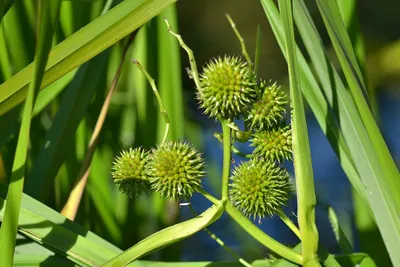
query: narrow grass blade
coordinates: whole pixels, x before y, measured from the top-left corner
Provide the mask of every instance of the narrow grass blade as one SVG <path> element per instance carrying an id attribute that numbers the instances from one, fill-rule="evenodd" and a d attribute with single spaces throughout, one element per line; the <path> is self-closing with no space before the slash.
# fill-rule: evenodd
<path id="1" fill-rule="evenodd" d="M 300 72 L 303 94 L 311 108 L 322 130 L 327 137 L 333 149 L 336 153 L 347 176 L 358 193 L 366 200 L 365 186 L 361 181 L 358 173 L 351 158 L 350 150 L 345 141 L 344 137 L 337 124 L 336 120 L 331 112 L 327 100 L 331 105 L 333 101 L 332 92 L 327 90 L 326 96 L 332 96 L 326 99 L 321 90 L 310 68 L 301 52 L 297 49 L 298 60 L 301 67 Z M 261 0 L 263 7 L 282 52 L 285 57 L 287 56 L 284 47 L 284 35 L 279 13 L 273 1 Z M 325 84 L 324 82 L 322 89 L 329 89 L 330 82 L 329 78 Z M 297 1 L 295 3 L 294 15 L 296 20 L 296 15 L 299 8 L 296 7 Z M 339 111 L 346 110 L 344 105 L 343 109 L 339 109 Z M 343 112 L 344 116 L 349 114 L 347 112 Z M 317 72 L 321 68 L 316 68 Z M 315 43 L 315 41 L 310 43 Z"/>
<path id="2" fill-rule="evenodd" d="M 350 266 L 369 267 L 373 267 L 377 266 L 375 263 L 367 254 L 363 253 L 352 253 L 354 254 L 344 255 L 339 255 L 335 256 L 336 260 L 343 266 Z"/>
<path id="3" fill-rule="evenodd" d="M 294 37 L 294 33 L 292 7 L 292 0 L 279 0 L 279 4 L 282 22 L 285 34 L 286 46 L 286 50 L 290 87 L 290 91 L 292 112 L 293 152 L 296 182 L 296 187 L 298 206 L 298 210 L 297 214 L 302 243 L 302 263 L 306 266 L 318 266 L 318 261 L 316 253 L 318 248 L 318 232 L 315 223 L 315 212 L 316 200 L 311 160 L 311 156 L 308 138 L 308 134 L 301 88 L 300 79 L 298 73 L 298 66 L 296 50 L 296 43 Z"/>
<path id="4" fill-rule="evenodd" d="M 89 266 L 99 265 L 116 256 L 120 250 L 74 223 L 69 221 L 60 214 L 54 215 L 55 211 L 51 210 L 35 200 L 25 195 L 22 202 L 20 215 L 18 223 L 19 232 L 38 243 L 78 264 Z M 0 220 L 4 222 L 4 206 L 0 211 Z M 7 201 L 4 200 L 4 205 L 7 205 Z M 50 221 L 48 217 L 54 218 Z M 2 259 L 4 255 L 2 250 Z"/>
<path id="5" fill-rule="evenodd" d="M 400 247 L 400 175 L 392 157 L 389 152 L 375 121 L 369 106 L 365 99 L 366 91 L 364 80 L 348 35 L 342 21 L 336 18 L 341 17 L 338 5 L 334 2 L 317 1 L 321 14 L 344 73 L 353 98 L 372 145 L 372 154 L 376 155 L 378 160 L 373 169 L 380 172 L 384 175 L 379 175 L 371 179 L 366 179 L 365 183 L 370 192 L 379 191 L 375 196 L 374 200 L 371 199 L 370 203 L 393 264 L 400 267 L 400 255 L 395 251 L 395 247 Z M 380 201 L 375 200 L 378 195 L 381 197 Z"/>
<path id="6" fill-rule="evenodd" d="M 342 252 L 346 254 L 349 254 L 353 252 L 353 249 L 350 243 L 346 237 L 341 227 L 337 216 L 336 213 L 332 207 L 328 207 L 328 217 L 331 224 L 332 229 L 336 239 L 340 247 Z"/>
<path id="7" fill-rule="evenodd" d="M 14 256 L 14 267 L 31 267 L 35 266 L 46 267 L 51 267 L 55 266 L 60 267 L 70 267 L 79 266 L 69 260 L 59 256 L 37 255 L 31 255 L 17 254 L 15 255 Z"/>
<path id="8" fill-rule="evenodd" d="M 174 243 L 186 238 L 203 229 L 218 219 L 223 214 L 224 206 L 221 201 L 218 205 L 214 205 L 198 216 L 185 222 L 179 223 L 164 229 L 148 237 L 115 258 L 103 265 L 104 267 L 111 266 L 123 266 L 151 252 Z"/>
<path id="9" fill-rule="evenodd" d="M 104 70 L 107 60 L 108 52 L 106 51 L 81 67 L 77 73 L 74 79 L 67 89 L 58 111 L 55 117 L 52 125 L 47 134 L 45 141 L 48 145 L 44 147 L 39 153 L 34 163 L 33 168 L 30 173 L 27 180 L 26 192 L 30 195 L 38 199 L 42 200 L 46 199 L 50 192 L 50 186 L 67 155 L 71 153 L 73 138 L 71 138 L 77 130 L 79 124 L 84 116 L 96 90 L 98 84 L 101 77 L 98 74 Z"/>
<path id="10" fill-rule="evenodd" d="M 120 64 L 115 74 L 109 89 L 105 98 L 96 122 L 96 124 L 88 145 L 88 149 L 86 154 L 85 159 L 80 170 L 74 187 L 62 211 L 62 212 L 68 219 L 74 220 L 78 209 L 81 202 L 82 195 L 87 182 L 89 176 L 91 163 L 93 155 L 96 149 L 100 134 L 104 124 L 109 108 L 112 96 L 118 83 L 119 78 L 121 73 L 126 54 L 130 45 L 132 44 L 136 32 L 133 32 L 128 38 L 124 46 L 124 49 Z"/>
<path id="11" fill-rule="evenodd" d="M 337 155 L 346 174 L 358 194 L 362 197 L 362 201 L 367 203 L 365 186 L 361 180 L 359 174 L 364 175 L 370 175 L 370 169 L 368 166 L 368 159 L 364 160 L 353 160 L 367 157 L 362 148 L 362 139 L 366 136 L 361 121 L 356 119 L 358 116 L 354 103 L 344 86 L 333 66 L 329 61 L 327 56 L 324 51 L 324 47 L 310 16 L 303 1 L 295 1 L 295 20 L 314 67 L 316 75 L 321 83 L 323 92 L 326 97 L 323 101 L 327 101 L 330 107 L 333 111 L 342 127 L 341 129 L 332 127 L 332 134 L 325 133 Z M 321 116 L 311 105 L 316 116 Z M 331 109 L 326 116 L 332 116 Z M 322 130 L 324 128 L 320 123 Z M 332 139 L 332 135 L 336 137 Z"/>
<path id="12" fill-rule="evenodd" d="M 27 17 L 27 11 L 24 5 L 24 1 L 16 1 L 13 7 L 10 11 L 4 18 L 2 23 L 2 27 L 4 27 L 4 34 L 6 39 L 10 60 L 12 61 L 13 73 L 19 71 L 26 66 L 33 60 L 34 52 L 34 46 L 35 38 L 33 30 L 37 26 L 33 23 L 31 26 Z M 30 79 L 32 78 L 31 73 L 32 73 L 33 65 L 32 64 L 31 72 L 27 75 Z"/>
<path id="13" fill-rule="evenodd" d="M 74 78 L 77 73 L 78 69 L 79 68 L 77 68 L 56 81 L 50 85 L 46 87 L 41 91 L 40 91 L 36 100 L 33 112 L 33 116 L 36 116 L 38 114 L 56 98 L 71 82 Z"/>
<path id="14" fill-rule="evenodd" d="M 365 84 L 349 37 L 341 20 L 335 19 L 341 16 L 336 2 L 327 2 L 318 0 L 317 2 L 326 27 L 334 47 L 350 88 L 353 97 L 371 141 L 380 164 L 385 175 L 385 178 L 382 177 L 382 183 L 387 183 L 393 199 L 387 199 L 388 205 L 392 206 L 393 212 L 396 212 L 400 221 L 400 177 L 398 170 L 378 128 L 367 102 L 364 97 L 366 90 Z M 396 219 L 398 228 L 397 230 L 400 234 L 400 222 Z"/>
<path id="15" fill-rule="evenodd" d="M 182 140 L 184 136 L 183 111 L 183 101 L 181 77 L 180 50 L 179 44 L 177 40 L 171 37 L 167 30 L 164 19 L 168 19 L 169 22 L 176 31 L 178 24 L 177 20 L 176 7 L 172 5 L 167 8 L 157 17 L 158 43 L 158 75 L 157 84 L 166 109 L 171 123 L 168 138 L 172 140 Z M 165 122 L 163 116 L 159 116 L 158 121 L 158 141 L 162 140 L 163 129 L 165 128 Z"/>
<path id="16" fill-rule="evenodd" d="M 141 0 L 139 1 L 123 1 L 111 10 L 90 23 L 55 47 L 51 51 L 42 84 L 41 88 L 44 88 L 75 68 L 97 55 L 129 34 L 138 28 L 165 8 L 177 0 Z M 0 86 L 0 116 L 25 99 L 27 87 L 33 67 L 32 63 Z"/>
<path id="17" fill-rule="evenodd" d="M 35 57 L 32 82 L 30 83 L 26 102 L 24 106 L 22 118 L 22 124 L 20 130 L 16 152 L 13 164 L 12 173 L 7 197 L 8 203 L 5 208 L 4 215 L 5 218 L 1 226 L 0 233 L 0 250 L 2 253 L 0 260 L 0 266 L 12 266 L 18 222 L 23 187 L 24 183 L 25 169 L 30 130 L 31 119 L 33 108 L 39 87 L 41 83 L 50 48 L 54 30 L 57 23 L 60 5 L 60 0 L 45 3 L 45 1 L 40 2 L 38 7 L 39 11 L 37 48 Z"/>
<path id="18" fill-rule="evenodd" d="M 254 67 L 254 73 L 258 76 L 260 60 L 261 47 L 262 35 L 262 31 L 260 26 L 259 24 L 257 28 L 256 43 L 255 55 L 254 60 L 255 60 Z"/>
<path id="19" fill-rule="evenodd" d="M 4 81 L 5 80 L 9 79 L 12 75 L 11 63 L 10 61 L 8 49 L 5 38 L 5 33 L 4 35 L 5 30 L 3 25 L 0 25 L 0 69 L 1 73 L 0 80 L 1 82 L 1 77 Z"/>

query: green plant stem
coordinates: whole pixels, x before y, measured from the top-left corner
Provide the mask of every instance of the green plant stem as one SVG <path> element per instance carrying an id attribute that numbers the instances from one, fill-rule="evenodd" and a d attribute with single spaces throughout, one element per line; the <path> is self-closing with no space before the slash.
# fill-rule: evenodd
<path id="1" fill-rule="evenodd" d="M 260 59 L 261 47 L 262 33 L 260 25 L 258 25 L 257 30 L 256 44 L 255 57 L 254 72 L 256 76 L 257 79 L 258 77 L 259 65 Z"/>
<path id="2" fill-rule="evenodd" d="M 210 237 L 214 240 L 223 248 L 230 254 L 235 258 L 243 265 L 247 267 L 251 267 L 251 264 L 250 264 L 238 255 L 235 251 L 225 244 L 226 243 L 222 240 L 214 233 L 207 228 L 204 228 L 204 231 L 206 231 Z M 197 217 L 198 215 L 191 205 L 190 204 L 189 208 L 194 216 Z"/>
<path id="3" fill-rule="evenodd" d="M 245 217 L 228 201 L 226 204 L 225 208 L 227 212 L 232 218 L 235 221 L 249 234 L 259 242 L 263 245 L 268 248 L 275 253 L 291 262 L 301 265 L 302 261 L 302 256 L 272 238 L 265 233 L 255 225 L 251 221 Z"/>
<path id="4" fill-rule="evenodd" d="M 286 43 L 286 49 L 288 68 L 292 109 L 293 156 L 294 156 L 298 209 L 298 222 L 300 229 L 302 244 L 302 265 L 309 267 L 314 266 L 320 266 L 317 255 L 318 243 L 318 231 L 315 224 L 315 211 L 316 201 L 310 151 L 304 107 L 300 81 L 298 73 L 298 63 L 295 49 L 296 45 L 295 41 L 293 21 L 292 4 L 292 0 L 278 0 Z"/>
<path id="5" fill-rule="evenodd" d="M 233 145 L 231 147 L 231 151 L 237 155 L 243 158 L 245 158 L 249 159 L 253 158 L 253 155 L 251 154 L 247 154 L 242 152 Z"/>
<path id="6" fill-rule="evenodd" d="M 299 228 L 294 224 L 286 214 L 282 211 L 278 211 L 277 214 L 280 218 L 292 231 L 301 241 L 301 236 Z"/>
<path id="7" fill-rule="evenodd" d="M 219 200 L 210 194 L 202 188 L 200 188 L 199 190 L 199 194 L 200 193 L 211 202 L 216 205 L 221 201 Z"/>
<path id="8" fill-rule="evenodd" d="M 231 163 L 231 130 L 229 126 L 228 127 L 229 121 L 227 120 L 221 120 L 222 129 L 223 135 L 223 162 L 222 183 L 222 199 L 228 199 L 228 191 L 229 179 Z"/>
<path id="9" fill-rule="evenodd" d="M 201 85 L 198 72 L 197 65 L 194 57 L 193 50 L 190 49 L 183 40 L 181 36 L 173 31 L 167 19 L 165 19 L 165 22 L 167 26 L 168 31 L 177 39 L 180 45 L 187 53 L 189 59 L 190 65 L 190 69 L 189 73 L 191 77 L 192 79 L 193 77 L 196 86 L 199 91 L 200 91 L 201 87 Z"/>
<path id="10" fill-rule="evenodd" d="M 248 64 L 248 66 L 251 72 L 253 72 L 253 63 L 247 51 L 247 50 L 244 39 L 243 39 L 241 35 L 237 29 L 235 24 L 230 15 L 226 14 L 226 16 L 231 26 L 239 41 L 241 46 L 242 52 Z"/>
<path id="11" fill-rule="evenodd" d="M 149 75 L 145 68 L 136 60 L 132 60 L 133 64 L 138 67 L 140 71 L 144 74 L 149 82 L 156 97 L 159 105 L 160 111 L 164 118 L 166 124 L 165 127 L 165 131 L 161 144 L 165 142 L 167 138 L 169 130 L 170 124 L 169 118 L 167 112 L 167 111 L 164 106 L 162 99 L 158 91 L 155 83 L 153 78 Z"/>

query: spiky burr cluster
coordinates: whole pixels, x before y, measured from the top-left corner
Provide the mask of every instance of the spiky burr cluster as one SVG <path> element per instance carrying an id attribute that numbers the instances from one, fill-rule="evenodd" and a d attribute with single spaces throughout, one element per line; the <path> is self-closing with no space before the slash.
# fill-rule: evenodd
<path id="1" fill-rule="evenodd" d="M 241 61 L 239 57 L 226 56 L 223 58 L 219 57 L 212 60 L 203 70 L 203 72 L 200 78 L 201 88 L 198 88 L 197 97 L 200 103 L 200 107 L 203 108 L 205 113 L 211 117 L 234 118 L 245 114 L 256 99 L 256 93 L 255 89 L 257 84 L 254 74 L 251 72 L 246 63 Z"/>
<path id="2" fill-rule="evenodd" d="M 262 82 L 260 87 L 263 91 L 262 95 L 259 100 L 255 102 L 247 117 L 247 121 L 250 123 L 250 127 L 253 128 L 263 129 L 267 128 L 272 127 L 278 123 L 282 119 L 286 109 L 288 103 L 286 94 L 282 90 L 280 86 L 275 83 L 269 86 Z"/>
<path id="3" fill-rule="evenodd" d="M 264 158 L 270 161 L 276 161 L 281 162 L 286 159 L 287 160 L 292 160 L 292 132 L 290 126 L 283 126 L 285 125 L 279 127 L 277 126 L 267 131 L 260 131 L 253 134 L 253 138 L 251 140 L 251 146 L 255 147 L 253 153 L 255 156 Z"/>
<path id="4" fill-rule="evenodd" d="M 243 163 L 234 170 L 231 178 L 232 182 L 230 186 L 230 198 L 234 206 L 246 216 L 260 219 L 266 217 L 271 216 L 281 210 L 288 200 L 290 192 L 289 176 L 286 170 L 272 162 L 268 161 L 263 161 L 255 158 Z"/>
<path id="5" fill-rule="evenodd" d="M 149 182 L 148 177 L 145 171 L 145 165 L 147 161 L 147 152 L 141 148 L 137 148 L 133 149 L 131 148 L 127 151 L 122 151 L 120 156 L 116 157 L 112 167 L 112 172 L 111 174 L 113 182 L 119 187 L 120 191 L 127 194 L 131 197 L 139 196 L 143 193 L 147 192 L 150 186 Z"/>
<path id="6" fill-rule="evenodd" d="M 169 141 L 157 147 L 149 157 L 148 163 L 146 166 L 146 172 L 149 177 L 151 188 L 158 192 L 164 197 L 178 199 L 182 198 L 186 199 L 191 197 L 193 193 L 198 191 L 201 186 L 201 179 L 205 176 L 204 167 L 204 161 L 200 154 L 191 146 L 186 143 L 179 143 Z"/>

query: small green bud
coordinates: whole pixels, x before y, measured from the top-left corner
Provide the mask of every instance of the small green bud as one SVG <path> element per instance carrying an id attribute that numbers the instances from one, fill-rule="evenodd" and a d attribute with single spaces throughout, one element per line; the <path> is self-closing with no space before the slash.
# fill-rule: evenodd
<path id="1" fill-rule="evenodd" d="M 206 114 L 212 117 L 234 118 L 247 113 L 256 98 L 256 93 L 255 88 L 257 84 L 255 77 L 248 67 L 247 63 L 243 62 L 237 57 L 226 56 L 223 58 L 217 58 L 212 61 L 203 69 L 203 73 L 200 78 L 201 86 L 198 90 L 197 97 L 200 103 L 200 107 L 204 109 Z"/>
<path id="2" fill-rule="evenodd" d="M 144 149 L 140 148 L 131 149 L 131 148 L 127 151 L 122 151 L 119 157 L 116 157 L 112 167 L 112 171 L 111 176 L 114 183 L 118 186 L 120 191 L 127 194 L 131 197 L 135 197 L 139 196 L 143 193 L 148 191 L 150 188 L 148 177 L 145 172 L 145 166 L 147 161 L 147 157 L 148 153 Z"/>
<path id="3" fill-rule="evenodd" d="M 181 143 L 169 141 L 157 147 L 149 157 L 148 163 L 146 166 L 146 172 L 148 175 L 150 180 L 151 188 L 158 192 L 164 197 L 178 199 L 182 198 L 186 199 L 191 197 L 194 192 L 198 192 L 201 185 L 201 178 L 205 177 L 205 172 L 203 170 L 205 164 L 203 159 L 197 151 L 186 143 Z"/>
<path id="4" fill-rule="evenodd" d="M 255 128 L 262 129 L 271 127 L 277 124 L 282 118 L 282 114 L 285 113 L 287 104 L 288 104 L 287 96 L 280 86 L 275 83 L 267 87 L 263 81 L 260 87 L 264 90 L 260 100 L 257 101 L 253 106 L 247 117 L 247 121 L 250 122 L 250 127 Z"/>
<path id="5" fill-rule="evenodd" d="M 234 169 L 233 174 L 231 178 L 232 182 L 230 185 L 230 197 L 232 204 L 246 216 L 261 219 L 265 217 L 271 216 L 282 210 L 282 208 L 287 202 L 290 195 L 291 187 L 289 181 L 289 176 L 286 170 L 272 162 L 259 160 L 259 159 L 254 158 L 249 161 L 243 163 Z"/>
<path id="6" fill-rule="evenodd" d="M 251 142 L 251 146 L 255 147 L 253 154 L 258 157 L 262 157 L 268 160 L 281 162 L 285 159 L 290 161 L 292 158 L 292 132 L 290 126 L 281 127 L 276 125 L 275 127 L 267 131 L 263 131 L 254 133 Z"/>

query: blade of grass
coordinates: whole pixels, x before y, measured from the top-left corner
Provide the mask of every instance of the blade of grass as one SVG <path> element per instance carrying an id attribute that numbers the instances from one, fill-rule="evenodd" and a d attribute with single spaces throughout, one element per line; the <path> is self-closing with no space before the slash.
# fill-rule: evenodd
<path id="1" fill-rule="evenodd" d="M 355 119 L 358 115 L 353 102 L 333 66 L 329 61 L 324 51 L 324 47 L 322 41 L 319 37 L 315 26 L 312 21 L 312 19 L 306 8 L 304 1 L 295 1 L 294 17 L 301 36 L 314 66 L 315 72 L 321 84 L 325 97 L 323 100 L 328 102 L 329 106 L 336 114 L 338 120 L 342 127 L 339 129 L 338 127 L 332 128 L 333 135 L 337 135 L 337 138 L 331 138 L 329 132 L 325 133 L 338 157 L 346 174 L 353 186 L 361 197 L 363 202 L 367 203 L 367 201 L 364 183 L 360 179 L 359 173 L 364 176 L 370 174 L 370 167 L 368 167 L 368 160 L 354 160 L 367 156 L 362 149 L 362 141 L 365 136 L 365 132 L 360 120 Z M 315 116 L 320 116 L 316 110 L 312 106 Z M 330 109 L 326 116 L 332 116 Z M 325 128 L 320 123 L 322 129 Z"/>
<path id="2" fill-rule="evenodd" d="M 0 266 L 12 266 L 18 222 L 24 180 L 24 176 L 30 130 L 30 124 L 33 109 L 38 90 L 42 81 L 44 71 L 51 45 L 52 38 L 56 24 L 57 24 L 60 5 L 60 1 L 47 2 L 44 1 L 38 2 L 38 19 L 37 23 L 38 31 L 38 38 L 34 65 L 32 82 L 30 83 L 26 102 L 24 106 L 21 125 L 15 157 L 12 170 L 12 174 L 9 187 L 7 199 L 8 204 L 5 208 L 4 220 L 1 226 L 0 233 L 0 251 L 2 251 L 2 256 L 0 259 Z"/>
<path id="3" fill-rule="evenodd" d="M 262 34 L 261 26 L 259 24 L 257 28 L 256 42 L 255 57 L 254 56 L 255 61 L 254 66 L 254 72 L 257 78 L 258 76 L 259 68 L 261 48 Z"/>
<path id="4" fill-rule="evenodd" d="M 124 1 L 77 32 L 52 49 L 47 65 L 41 88 L 42 89 L 83 63 L 87 61 L 117 42 L 138 28 L 165 8 L 177 0 L 141 0 L 139 1 Z M 27 84 L 29 83 L 33 65 L 31 64 L 0 86 L 0 116 L 22 101 L 26 96 Z"/>
<path id="5" fill-rule="evenodd" d="M 59 266 L 62 267 L 68 267 L 79 266 L 66 259 L 59 256 L 39 255 L 26 255 L 16 254 L 14 257 L 14 267 L 34 266 L 47 267 Z"/>
<path id="6" fill-rule="evenodd" d="M 337 19 L 341 15 L 337 3 L 331 2 L 317 1 L 318 6 L 328 32 L 349 86 L 352 95 L 359 112 L 373 148 L 372 153 L 377 156 L 379 165 L 374 168 L 379 170 L 384 175 L 375 177 L 373 181 L 366 180 L 368 190 L 372 193 L 378 190 L 377 194 L 381 195 L 382 201 L 371 200 L 370 203 L 393 264 L 400 267 L 400 254 L 397 253 L 395 247 L 400 247 L 400 175 L 374 119 L 373 115 L 364 97 L 366 90 L 365 84 L 350 40 L 342 21 Z"/>
<path id="7" fill-rule="evenodd" d="M 64 217 L 58 214 L 59 218 L 54 221 L 48 220 L 47 208 L 40 207 L 41 203 L 37 204 L 36 201 L 28 196 L 24 197 L 18 222 L 19 232 L 38 243 L 78 264 L 82 265 L 97 266 L 116 256 L 121 251 L 107 242 L 92 234 L 92 241 L 87 237 L 82 236 L 81 234 L 89 234 L 82 227 L 69 221 Z M 4 206 L 0 211 L 0 220 L 4 221 Z M 31 204 L 39 208 L 39 212 L 35 212 Z M 7 200 L 3 203 L 7 206 Z M 2 258 L 6 255 L 2 252 Z M 50 212 L 56 213 L 54 210 Z"/>
<path id="8" fill-rule="evenodd" d="M 181 223 L 179 223 L 164 229 L 146 238 L 113 259 L 101 266 L 103 267 L 112 266 L 123 266 L 151 252 L 179 241 L 186 238 L 203 229 L 221 217 L 224 209 L 224 202 L 220 202 L 216 205 L 214 205 L 198 216 L 194 218 Z"/>
<path id="9" fill-rule="evenodd" d="M 13 73 L 19 71 L 26 66 L 33 60 L 34 52 L 34 37 L 33 29 L 36 29 L 34 24 L 30 25 L 27 16 L 27 11 L 24 5 L 24 1 L 16 1 L 9 13 L 5 16 L 2 23 L 2 27 L 4 27 L 4 32 L 8 46 L 8 51 L 13 68 Z M 31 71 L 28 75 L 29 78 L 31 78 L 32 68 Z"/>
<path id="10" fill-rule="evenodd" d="M 350 150 L 337 124 L 336 120 L 330 110 L 327 101 L 331 104 L 333 103 L 332 92 L 326 89 L 331 88 L 329 78 L 322 88 L 328 92 L 325 95 L 329 98 L 325 98 L 310 68 L 301 52 L 298 48 L 297 51 L 298 59 L 301 66 L 300 70 L 300 74 L 303 86 L 303 90 L 303 94 L 311 108 L 322 130 L 327 137 L 332 147 L 338 156 L 344 171 L 354 187 L 361 196 L 366 199 L 365 185 L 362 182 L 351 158 Z M 278 10 L 272 1 L 261 0 L 265 12 L 282 52 L 285 57 L 287 56 L 284 47 L 284 41 L 283 30 Z M 342 111 L 343 116 L 349 116 L 349 112 L 345 112 L 347 107 L 346 105 L 338 111 Z M 295 11 L 295 20 L 298 9 L 296 6 Z M 350 129 L 355 128 L 350 125 Z M 304 90 L 306 87 L 310 90 Z M 297 1 L 293 4 L 297 5 Z M 318 70 L 321 68 L 316 68 L 314 69 Z M 349 145 L 356 143 L 355 141 Z M 364 168 L 360 170 L 365 170 L 365 166 Z M 324 76 L 327 78 L 330 76 Z M 352 137 L 352 135 L 347 136 Z"/>
<path id="11" fill-rule="evenodd" d="M 366 91 L 364 80 L 348 35 L 342 21 L 335 19 L 341 16 L 336 2 L 326 2 L 318 0 L 317 2 L 325 24 L 345 75 L 353 97 L 377 155 L 388 184 L 393 200 L 388 200 L 389 203 L 393 201 L 393 204 L 390 204 L 400 219 L 400 190 L 400 175 L 392 157 L 377 126 L 370 109 L 363 95 Z M 398 229 L 400 231 L 400 223 L 397 223 Z"/>
<path id="12" fill-rule="evenodd" d="M 290 90 L 292 113 L 292 118 L 291 122 L 292 126 L 293 152 L 293 156 L 296 181 L 296 187 L 298 206 L 298 212 L 297 214 L 302 243 L 302 264 L 305 266 L 319 266 L 316 252 L 318 248 L 318 231 L 315 224 L 315 212 L 316 200 L 309 143 L 307 127 L 300 81 L 298 73 L 298 67 L 293 23 L 292 4 L 291 0 L 279 0 L 279 5 L 283 27 L 285 32 L 286 50 L 290 86 Z"/>
<path id="13" fill-rule="evenodd" d="M 87 182 L 88 177 L 90 172 L 90 166 L 94 152 L 96 148 L 99 136 L 105 120 L 109 107 L 112 95 L 117 85 L 122 69 L 125 58 L 127 52 L 129 47 L 132 43 L 137 32 L 133 32 L 129 37 L 125 45 L 122 58 L 118 69 L 115 75 L 102 107 L 99 115 L 92 135 L 88 146 L 88 150 L 84 161 L 76 182 L 76 184 L 69 197 L 61 213 L 69 219 L 74 220 L 81 201 L 82 195 Z"/>
<path id="14" fill-rule="evenodd" d="M 328 214 L 328 218 L 330 222 L 336 240 L 340 247 L 342 252 L 346 254 L 349 254 L 353 252 L 353 249 L 351 244 L 347 238 L 346 237 L 340 225 L 339 220 L 334 209 L 331 206 L 327 207 Z"/>
<path id="15" fill-rule="evenodd" d="M 178 41 L 170 36 L 165 25 L 164 19 L 168 19 L 169 22 L 174 29 L 177 29 L 178 24 L 177 19 L 176 9 L 175 5 L 172 5 L 167 8 L 157 17 L 158 45 L 158 87 L 170 120 L 171 124 L 168 138 L 172 140 L 182 140 L 184 136 L 183 113 L 183 101 L 181 77 L 180 53 L 179 45 Z M 165 121 L 163 116 L 159 115 L 158 120 L 158 129 L 165 129 Z M 162 130 L 158 130 L 158 140 L 161 141 L 163 132 Z"/>
<path id="16" fill-rule="evenodd" d="M 51 188 L 51 183 L 57 175 L 59 169 L 66 158 L 73 148 L 72 143 L 72 137 L 77 130 L 79 123 L 85 115 L 101 78 L 98 74 L 102 72 L 106 64 L 108 56 L 108 52 L 106 51 L 81 67 L 77 73 L 74 79 L 67 89 L 59 109 L 49 130 L 46 136 L 45 143 L 46 144 L 38 154 L 27 180 L 26 192 L 37 199 L 42 200 L 46 199 L 50 192 Z"/>

